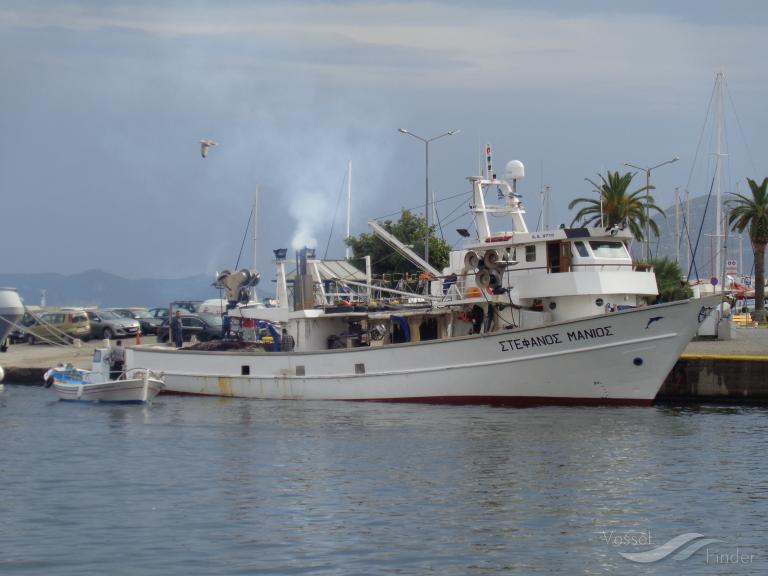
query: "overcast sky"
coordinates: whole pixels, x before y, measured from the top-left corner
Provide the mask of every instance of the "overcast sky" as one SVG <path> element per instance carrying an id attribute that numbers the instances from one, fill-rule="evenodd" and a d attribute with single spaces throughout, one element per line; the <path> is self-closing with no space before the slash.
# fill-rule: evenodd
<path id="1" fill-rule="evenodd" d="M 480 2 L 328 2 L 25 0 L 0 0 L 0 269 L 4 272 L 77 272 L 95 267 L 131 278 L 184 276 L 235 267 L 256 186 L 260 187 L 258 267 L 271 278 L 271 250 L 312 238 L 324 254 L 349 159 L 353 164 L 353 234 L 367 231 L 367 220 L 406 208 L 424 209 L 424 145 L 396 131 L 401 126 L 427 138 L 460 127 L 461 133 L 430 145 L 430 179 L 439 199 L 469 190 L 465 177 L 477 173 L 482 144 L 492 143 L 497 172 L 512 158 L 526 163 L 526 179 L 520 184 L 533 229 L 539 216 L 539 192 L 544 184 L 552 188 L 552 225 L 571 221 L 567 202 L 592 191 L 584 179 L 627 162 L 649 166 L 679 155 L 681 161 L 653 172 L 659 205 L 671 205 L 675 186 L 697 195 L 708 192 L 707 165 L 714 133 L 704 122 L 717 70 L 727 77 L 726 127 L 729 189 L 745 190 L 744 177 L 768 177 L 766 38 L 768 33 L 768 4 L 760 1 L 711 2 L 698 0 L 667 2 L 562 1 Z M 456 243 L 455 228 L 470 225 L 465 213 L 468 196 L 439 203 L 448 242 Z M 343 257 L 344 205 L 338 211 L 328 257 Z M 203 137 L 221 143 L 202 160 L 198 142 Z M 249 238 L 240 266 L 252 264 Z"/>

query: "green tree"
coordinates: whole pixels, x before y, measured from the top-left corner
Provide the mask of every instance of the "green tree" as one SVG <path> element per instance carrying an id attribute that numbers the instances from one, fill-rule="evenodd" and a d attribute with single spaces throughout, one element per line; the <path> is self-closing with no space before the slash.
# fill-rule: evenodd
<path id="1" fill-rule="evenodd" d="M 664 302 L 686 299 L 692 297 L 693 293 L 688 283 L 684 280 L 682 271 L 677 263 L 665 257 L 664 258 L 652 260 L 650 264 L 653 266 L 657 282 L 660 299 Z"/>
<path id="2" fill-rule="evenodd" d="M 641 241 L 645 240 L 644 233 L 646 222 L 646 206 L 649 211 L 656 211 L 664 217 L 664 212 L 655 204 L 652 196 L 646 196 L 646 191 L 655 188 L 644 186 L 631 193 L 628 192 L 634 174 L 628 172 L 621 175 L 618 171 L 613 172 L 609 170 L 606 177 L 599 173 L 601 183 L 599 184 L 590 179 L 585 179 L 592 184 L 599 198 L 577 198 L 570 202 L 568 209 L 572 209 L 579 204 L 584 204 L 572 221 L 571 225 L 583 219 L 585 225 L 600 226 L 602 217 L 602 224 L 607 228 L 617 225 L 623 227 L 628 227 L 635 238 Z M 655 236 L 659 235 L 658 225 L 651 218 L 649 226 Z"/>
<path id="3" fill-rule="evenodd" d="M 751 191 L 752 197 L 736 193 L 731 194 L 734 198 L 728 201 L 727 205 L 730 211 L 728 219 L 731 229 L 742 233 L 747 229 L 754 253 L 755 279 L 755 307 L 756 319 L 761 322 L 765 322 L 766 318 L 765 303 L 765 249 L 768 242 L 768 178 L 767 176 L 759 186 L 755 180 L 747 179 Z"/>
<path id="4" fill-rule="evenodd" d="M 420 272 L 415 265 L 403 257 L 373 234 L 363 233 L 356 238 L 352 237 L 346 239 L 346 243 L 353 249 L 353 259 L 360 259 L 367 255 L 371 255 L 373 273 L 377 275 L 399 273 L 416 274 Z M 404 244 L 410 245 L 415 253 L 421 255 L 424 251 L 424 242 L 426 235 L 426 222 L 423 217 L 417 216 L 404 208 L 397 223 L 387 219 L 382 226 Z M 445 268 L 449 263 L 450 246 L 434 234 L 434 227 L 430 227 L 429 263 L 438 270 Z"/>

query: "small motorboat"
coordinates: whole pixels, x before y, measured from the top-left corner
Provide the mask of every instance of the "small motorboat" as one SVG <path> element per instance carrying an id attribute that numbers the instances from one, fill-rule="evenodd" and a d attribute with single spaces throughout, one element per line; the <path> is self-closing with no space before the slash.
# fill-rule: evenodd
<path id="1" fill-rule="evenodd" d="M 162 375 L 143 368 L 133 368 L 123 373 L 116 379 L 111 379 L 108 348 L 96 348 L 94 352 L 92 370 L 79 369 L 70 364 L 60 365 L 47 371 L 44 376 L 46 387 L 52 387 L 62 401 L 138 404 L 150 403 L 164 387 Z"/>

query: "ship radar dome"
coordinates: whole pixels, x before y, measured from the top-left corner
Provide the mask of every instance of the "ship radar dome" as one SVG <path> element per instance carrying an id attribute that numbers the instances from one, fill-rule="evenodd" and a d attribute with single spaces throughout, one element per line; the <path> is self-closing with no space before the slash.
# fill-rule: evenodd
<path id="1" fill-rule="evenodd" d="M 508 181 L 514 180 L 518 180 L 524 178 L 525 174 L 524 166 L 522 162 L 518 160 L 512 160 L 507 163 L 505 168 L 505 172 L 504 179 Z"/>

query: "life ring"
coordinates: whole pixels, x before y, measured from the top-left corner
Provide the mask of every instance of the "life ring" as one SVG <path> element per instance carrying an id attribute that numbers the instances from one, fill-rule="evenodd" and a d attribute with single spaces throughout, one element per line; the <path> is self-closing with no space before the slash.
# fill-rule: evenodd
<path id="1" fill-rule="evenodd" d="M 463 322 L 470 323 L 472 322 L 472 318 L 468 311 L 462 311 L 457 317 L 458 320 Z"/>

